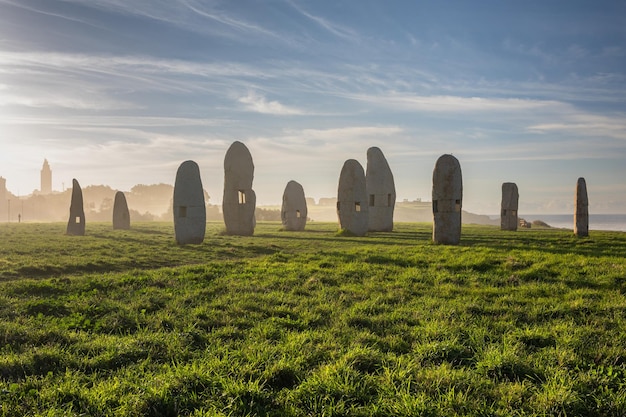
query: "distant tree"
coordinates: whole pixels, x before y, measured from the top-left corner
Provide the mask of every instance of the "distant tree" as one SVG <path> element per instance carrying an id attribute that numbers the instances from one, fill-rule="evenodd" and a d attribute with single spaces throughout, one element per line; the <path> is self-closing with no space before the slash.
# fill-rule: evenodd
<path id="1" fill-rule="evenodd" d="M 281 210 L 257 208 L 255 210 L 255 217 L 257 221 L 281 221 Z"/>

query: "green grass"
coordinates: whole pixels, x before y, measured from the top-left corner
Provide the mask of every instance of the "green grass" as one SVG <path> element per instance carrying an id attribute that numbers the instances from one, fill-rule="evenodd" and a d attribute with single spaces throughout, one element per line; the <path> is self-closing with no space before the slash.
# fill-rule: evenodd
<path id="1" fill-rule="evenodd" d="M 464 416 L 622 416 L 626 414 L 626 233 L 591 231 L 591 238 L 576 239 L 570 231 L 549 229 L 505 232 L 490 226 L 464 226 L 461 246 L 433 245 L 430 224 L 399 224 L 392 233 L 373 233 L 366 237 L 338 236 L 335 223 L 310 223 L 304 232 L 282 232 L 278 223 L 258 223 L 254 237 L 224 236 L 220 223 L 209 223 L 203 245 L 177 246 L 170 223 L 143 223 L 128 231 L 112 231 L 109 224 L 88 224 L 86 237 L 64 236 L 65 224 L 0 224 L 0 415 L 188 416 Z"/>

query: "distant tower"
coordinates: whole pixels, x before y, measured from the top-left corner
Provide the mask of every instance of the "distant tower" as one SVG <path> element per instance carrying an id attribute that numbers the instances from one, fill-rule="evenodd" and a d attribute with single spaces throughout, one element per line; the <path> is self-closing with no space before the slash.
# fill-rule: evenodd
<path id="1" fill-rule="evenodd" d="M 41 186 L 40 190 L 41 194 L 50 194 L 52 191 L 52 173 L 47 159 L 44 159 L 43 166 L 41 170 Z"/>

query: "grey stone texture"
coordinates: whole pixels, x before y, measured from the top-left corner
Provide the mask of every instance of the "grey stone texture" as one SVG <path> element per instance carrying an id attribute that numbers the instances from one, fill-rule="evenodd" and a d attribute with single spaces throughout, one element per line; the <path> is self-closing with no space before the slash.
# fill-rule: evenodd
<path id="1" fill-rule="evenodd" d="M 302 186 L 298 182 L 291 180 L 286 185 L 283 195 L 281 211 L 281 218 L 284 229 L 290 231 L 301 231 L 305 229 L 308 214 L 305 194 Z"/>
<path id="2" fill-rule="evenodd" d="M 502 184 L 501 218 L 501 230 L 512 231 L 516 231 L 519 223 L 518 216 L 518 203 L 519 199 L 518 188 L 515 183 L 506 182 Z"/>
<path id="3" fill-rule="evenodd" d="M 247 147 L 239 141 L 234 141 L 226 152 L 224 163 L 224 183 L 223 206 L 223 215 L 227 234 L 236 235 L 249 236 L 253 234 L 256 223 L 255 218 L 256 196 L 252 188 L 254 173 L 254 166 L 252 157 Z"/>
<path id="4" fill-rule="evenodd" d="M 113 212 L 113 229 L 126 230 L 130 229 L 130 215 L 125 194 L 121 191 L 117 191 L 115 195 L 114 201 Z"/>
<path id="5" fill-rule="evenodd" d="M 574 234 L 579 237 L 587 237 L 589 234 L 589 224 L 588 199 L 586 183 L 585 179 L 581 177 L 577 181 L 575 197 L 574 226 Z"/>
<path id="6" fill-rule="evenodd" d="M 77 180 L 73 178 L 72 183 L 72 191 L 70 209 L 70 213 L 66 231 L 67 235 L 85 236 L 85 215 L 84 211 L 82 190 Z"/>
<path id="7" fill-rule="evenodd" d="M 337 212 L 340 226 L 340 228 L 348 231 L 357 236 L 363 236 L 368 232 L 369 215 L 365 177 L 364 169 L 359 162 L 353 159 L 348 159 L 344 164 L 341 171 L 338 188 Z"/>
<path id="8" fill-rule="evenodd" d="M 462 194 L 463 192 L 461 167 L 459 162 L 454 156 L 447 154 L 443 154 L 437 161 L 433 173 L 432 203 L 433 215 L 433 233 L 432 238 L 434 243 L 448 244 L 453 245 L 459 244 L 461 235 Z"/>
<path id="9" fill-rule="evenodd" d="M 383 153 L 378 147 L 372 147 L 367 150 L 366 187 L 368 198 L 368 210 L 369 216 L 368 227 L 369 231 L 393 231 L 393 216 L 396 198 L 395 184 L 393 174 Z"/>
<path id="10" fill-rule="evenodd" d="M 179 167 L 177 171 L 173 195 L 173 210 L 175 234 L 177 243 L 181 245 L 188 244 L 198 244 L 202 243 L 205 235 L 206 225 L 206 208 L 199 167 L 196 162 L 189 160 L 182 163 Z"/>

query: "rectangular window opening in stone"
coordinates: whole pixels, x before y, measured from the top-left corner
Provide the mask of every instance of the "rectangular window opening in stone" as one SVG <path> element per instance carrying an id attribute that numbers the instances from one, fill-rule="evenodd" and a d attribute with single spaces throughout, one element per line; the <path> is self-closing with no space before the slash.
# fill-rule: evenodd
<path id="1" fill-rule="evenodd" d="M 461 200 L 456 200 L 455 203 L 455 210 L 456 212 L 460 212 L 461 210 Z"/>
<path id="2" fill-rule="evenodd" d="M 75 219 L 75 223 L 78 224 L 80 224 L 81 220 L 80 222 L 80 218 L 78 215 Z"/>
<path id="3" fill-rule="evenodd" d="M 340 211 L 340 204 L 339 200 L 336 204 L 336 207 L 337 211 Z"/>
<path id="4" fill-rule="evenodd" d="M 517 211 L 516 210 L 512 210 L 512 212 L 511 212 L 513 216 L 516 216 L 517 215 Z"/>
<path id="5" fill-rule="evenodd" d="M 392 198 L 391 194 L 387 194 L 387 206 L 390 207 L 392 206 Z"/>
<path id="6" fill-rule="evenodd" d="M 375 204 L 375 196 L 374 194 L 370 194 L 369 197 L 369 206 L 373 207 Z"/>
<path id="7" fill-rule="evenodd" d="M 438 201 L 433 199 L 432 204 L 433 213 L 438 213 Z"/>
<path id="8" fill-rule="evenodd" d="M 360 202 L 355 202 L 355 210 L 356 212 L 360 212 L 361 211 L 361 207 Z"/>
<path id="9" fill-rule="evenodd" d="M 301 218 L 301 215 L 300 210 L 296 210 L 296 216 L 297 218 Z"/>
<path id="10" fill-rule="evenodd" d="M 182 218 L 186 218 L 187 216 L 187 207 L 185 206 L 180 206 L 179 209 L 179 217 Z"/>
<path id="11" fill-rule="evenodd" d="M 502 209 L 502 214 L 501 214 L 503 217 L 506 216 L 506 209 Z"/>
<path id="12" fill-rule="evenodd" d="M 241 190 L 238 191 L 239 204 L 246 204 L 246 198 L 245 191 Z"/>

